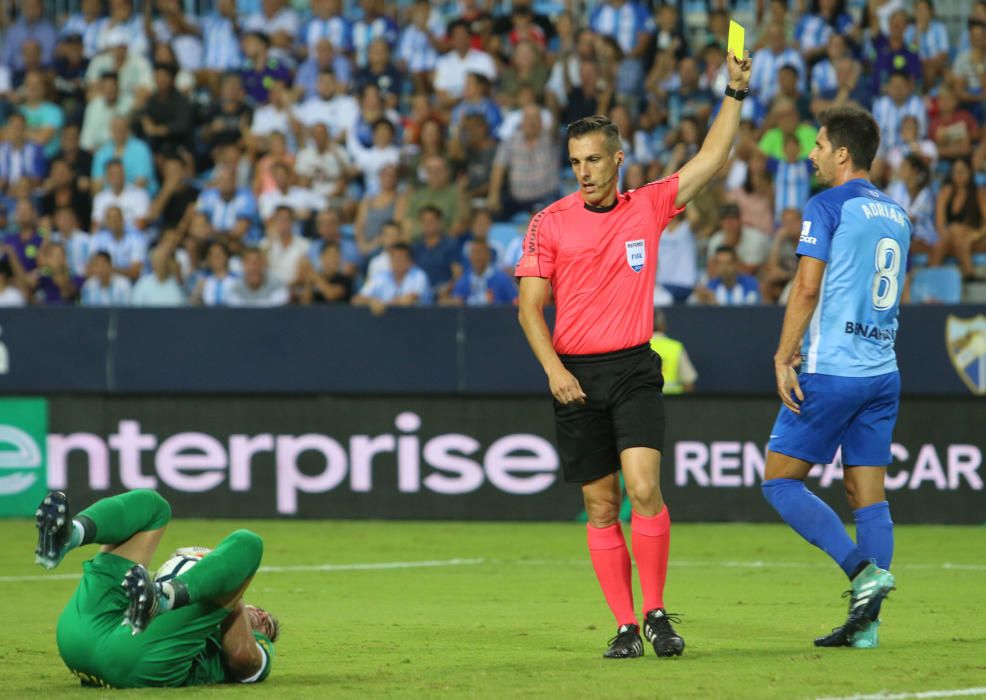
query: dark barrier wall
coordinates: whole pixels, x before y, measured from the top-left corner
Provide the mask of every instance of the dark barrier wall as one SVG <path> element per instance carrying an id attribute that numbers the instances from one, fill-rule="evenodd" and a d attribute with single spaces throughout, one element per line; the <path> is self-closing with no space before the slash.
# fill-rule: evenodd
<path id="1" fill-rule="evenodd" d="M 543 394 L 547 384 L 518 327 L 515 309 L 401 309 L 374 318 L 367 310 L 344 307 L 265 310 L 205 309 L 153 310 L 30 309 L 0 311 L 0 357 L 6 348 L 8 372 L 0 361 L 0 393 L 87 393 L 248 394 L 265 393 L 454 394 Z M 750 308 L 673 308 L 667 311 L 671 336 L 683 340 L 700 374 L 699 391 L 709 394 L 774 394 L 772 358 L 781 326 L 783 308 Z M 986 395 L 986 306 L 906 307 L 902 312 L 898 351 L 905 395 Z"/>
<path id="2" fill-rule="evenodd" d="M 162 400 L 157 397 L 60 397 L 47 400 L 0 399 L 0 410 L 21 417 L 0 427 L 7 441 L 19 442 L 20 468 L 7 461 L 0 484 L 0 510 L 20 493 L 52 487 L 70 489 L 79 505 L 124 488 L 156 488 L 171 501 L 178 517 L 307 517 L 526 520 L 566 520 L 579 517 L 581 506 L 578 488 L 562 482 L 554 444 L 550 402 L 542 398 L 266 397 L 197 397 Z M 664 489 L 675 521 L 777 521 L 760 494 L 765 442 L 778 406 L 774 399 L 668 398 L 669 429 L 663 472 Z M 986 519 L 983 458 L 986 403 L 968 400 L 912 399 L 903 401 L 888 483 L 895 522 L 983 523 Z M 817 467 L 809 483 L 846 515 L 840 467 Z"/>

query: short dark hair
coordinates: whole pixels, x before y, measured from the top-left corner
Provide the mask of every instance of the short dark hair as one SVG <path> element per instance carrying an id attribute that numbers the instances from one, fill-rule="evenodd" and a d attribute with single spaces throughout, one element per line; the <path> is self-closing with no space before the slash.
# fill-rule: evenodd
<path id="1" fill-rule="evenodd" d="M 440 208 L 432 204 L 427 204 L 418 209 L 417 213 L 419 218 L 426 213 L 432 213 L 440 219 L 443 217 L 443 213 Z"/>
<path id="2" fill-rule="evenodd" d="M 394 125 L 388 118 L 384 117 L 380 117 L 373 121 L 372 130 L 375 131 L 379 126 L 384 125 L 390 129 L 391 133 L 396 133 L 396 129 Z"/>
<path id="3" fill-rule="evenodd" d="M 730 255 L 734 258 L 738 257 L 735 247 L 728 245 L 719 245 L 715 251 L 715 255 L 722 253 L 726 253 Z"/>
<path id="4" fill-rule="evenodd" d="M 828 138 L 832 145 L 833 150 L 844 147 L 848 150 L 851 160 L 856 168 L 869 171 L 880 144 L 880 132 L 874 118 L 867 112 L 857 107 L 845 106 L 832 108 L 822 111 L 818 117 L 820 126 L 826 129 Z"/>
<path id="5" fill-rule="evenodd" d="M 597 114 L 593 116 L 585 117 L 569 124 L 567 128 L 567 139 L 578 139 L 593 133 L 599 132 L 603 134 L 612 153 L 618 150 L 623 146 L 618 126 L 606 116 Z"/>
<path id="6" fill-rule="evenodd" d="M 109 252 L 103 251 L 98 251 L 92 255 L 92 259 L 99 258 L 103 259 L 112 266 L 112 258 Z"/>
<path id="7" fill-rule="evenodd" d="M 393 245 L 389 248 L 389 251 L 404 251 L 407 255 L 413 259 L 413 255 L 411 247 L 407 244 L 402 242 L 398 242 Z"/>
<path id="8" fill-rule="evenodd" d="M 780 67 L 778 73 L 786 70 L 793 73 L 796 78 L 799 77 L 800 73 L 799 69 L 795 66 L 790 64 L 785 64 Z"/>
<path id="9" fill-rule="evenodd" d="M 105 165 L 105 169 L 109 169 L 110 167 L 117 166 L 123 167 L 123 163 L 121 159 L 117 158 L 112 158 L 111 160 L 107 161 Z"/>

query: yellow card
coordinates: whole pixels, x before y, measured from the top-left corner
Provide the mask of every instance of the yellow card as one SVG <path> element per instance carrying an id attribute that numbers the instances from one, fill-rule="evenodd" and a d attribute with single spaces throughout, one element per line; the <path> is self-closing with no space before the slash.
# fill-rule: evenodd
<path id="1" fill-rule="evenodd" d="M 727 52 L 732 52 L 740 62 L 744 59 L 744 46 L 745 30 L 743 26 L 734 21 L 730 20 L 729 25 L 727 47 Z"/>

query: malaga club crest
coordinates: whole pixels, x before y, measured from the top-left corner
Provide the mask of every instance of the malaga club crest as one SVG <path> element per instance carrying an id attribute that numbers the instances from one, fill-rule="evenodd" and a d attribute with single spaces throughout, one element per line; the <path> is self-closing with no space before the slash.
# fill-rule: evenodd
<path id="1" fill-rule="evenodd" d="M 641 240 L 626 241 L 626 254 L 628 264 L 634 272 L 639 272 L 643 269 L 645 262 L 645 242 L 642 238 Z"/>
<path id="2" fill-rule="evenodd" d="M 946 343 L 949 356 L 961 379 L 975 395 L 986 395 L 986 315 L 981 315 L 971 318 L 965 319 L 949 314 L 946 323 Z"/>

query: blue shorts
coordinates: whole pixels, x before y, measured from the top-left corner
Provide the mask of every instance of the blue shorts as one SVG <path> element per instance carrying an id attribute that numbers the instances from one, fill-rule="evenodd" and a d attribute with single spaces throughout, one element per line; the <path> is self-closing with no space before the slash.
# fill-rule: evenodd
<path id="1" fill-rule="evenodd" d="M 782 406 L 771 432 L 768 450 L 813 463 L 826 464 L 832 462 L 838 448 L 842 447 L 842 461 L 844 466 L 885 466 L 891 463 L 890 448 L 899 405 L 900 385 L 899 372 L 893 372 L 871 377 L 846 377 L 818 374 L 800 374 L 799 381 L 804 397 L 799 415 Z"/>

